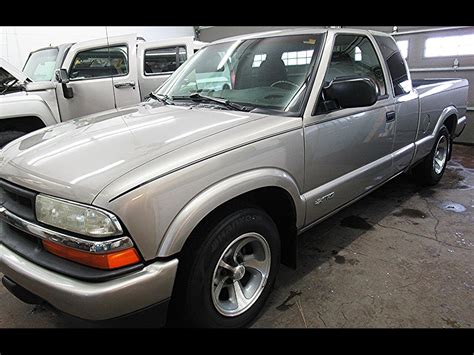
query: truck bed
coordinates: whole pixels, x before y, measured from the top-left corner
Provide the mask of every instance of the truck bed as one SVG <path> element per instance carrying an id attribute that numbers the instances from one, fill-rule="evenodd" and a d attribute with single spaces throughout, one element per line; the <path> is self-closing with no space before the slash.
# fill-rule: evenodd
<path id="1" fill-rule="evenodd" d="M 458 112 L 457 116 L 462 117 L 466 115 L 468 90 L 468 81 L 465 79 L 420 79 L 411 81 L 419 96 L 420 114 L 420 130 L 417 139 L 421 139 L 425 136 L 433 134 L 438 120 L 444 110 L 449 107 L 455 107 Z"/>
<path id="2" fill-rule="evenodd" d="M 457 90 L 463 87 L 467 94 L 468 86 L 468 82 L 466 79 L 452 78 L 439 78 L 437 79 L 420 79 L 412 80 L 412 85 L 417 91 L 421 98 L 427 95 L 432 95 L 437 94 L 442 92 L 444 93 L 451 90 Z M 463 100 L 456 100 L 462 105 Z"/>
<path id="3" fill-rule="evenodd" d="M 429 79 L 412 79 L 412 84 L 414 88 L 417 88 L 423 86 L 437 84 L 445 83 L 451 81 L 456 81 L 461 80 L 463 79 L 455 78 L 431 78 Z"/>

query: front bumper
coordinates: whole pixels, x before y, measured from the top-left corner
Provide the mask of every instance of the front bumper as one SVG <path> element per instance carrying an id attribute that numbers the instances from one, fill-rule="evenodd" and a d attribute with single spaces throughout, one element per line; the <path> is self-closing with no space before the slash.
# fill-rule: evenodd
<path id="1" fill-rule="evenodd" d="M 135 312 L 153 305 L 170 298 L 172 291 L 178 263 L 177 259 L 164 262 L 159 261 L 148 265 L 142 269 L 109 281 L 97 283 L 91 283 L 71 278 L 43 268 L 17 254 L 2 244 L 0 244 L 0 272 L 16 283 L 61 311 L 79 318 L 95 321 L 111 319 Z"/>

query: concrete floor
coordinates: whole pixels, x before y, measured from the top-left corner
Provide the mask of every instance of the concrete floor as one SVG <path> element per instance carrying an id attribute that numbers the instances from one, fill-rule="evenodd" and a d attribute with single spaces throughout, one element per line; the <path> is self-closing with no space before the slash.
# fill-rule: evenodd
<path id="1" fill-rule="evenodd" d="M 474 147 L 455 145 L 453 157 L 440 184 L 433 188 L 419 188 L 408 176 L 401 176 L 307 232 L 300 238 L 298 271 L 282 267 L 274 289 L 265 308 L 253 327 L 418 327 L 461 328 L 474 327 Z M 0 285 L 0 327 L 81 327 L 86 325 L 55 314 L 43 307 L 23 304 Z"/>

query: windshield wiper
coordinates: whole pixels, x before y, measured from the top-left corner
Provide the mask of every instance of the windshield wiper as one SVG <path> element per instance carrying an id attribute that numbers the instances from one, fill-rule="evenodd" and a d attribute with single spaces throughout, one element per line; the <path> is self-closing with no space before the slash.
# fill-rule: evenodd
<path id="1" fill-rule="evenodd" d="M 161 102 L 168 105 L 174 105 L 171 98 L 167 95 L 161 94 L 156 94 L 153 92 L 152 92 L 146 97 L 148 97 Z"/>
<path id="2" fill-rule="evenodd" d="M 220 104 L 234 110 L 243 111 L 247 112 L 253 109 L 253 107 L 244 106 L 234 102 L 229 101 L 229 100 L 202 95 L 196 92 L 197 93 L 193 93 L 188 96 L 174 96 L 171 98 L 176 99 L 190 99 L 194 101 L 206 101 Z"/>

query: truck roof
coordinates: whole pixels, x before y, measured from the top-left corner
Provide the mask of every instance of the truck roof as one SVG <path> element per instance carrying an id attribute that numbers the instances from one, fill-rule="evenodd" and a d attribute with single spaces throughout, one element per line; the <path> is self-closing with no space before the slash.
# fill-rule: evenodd
<path id="1" fill-rule="evenodd" d="M 340 33 L 341 32 L 345 33 L 364 34 L 369 34 L 377 35 L 390 36 L 389 34 L 377 31 L 369 30 L 358 29 L 344 28 L 318 28 L 300 28 L 286 29 L 270 31 L 255 33 L 247 34 L 225 38 L 217 40 L 211 43 L 222 43 L 231 41 L 252 39 L 257 38 L 265 38 L 281 36 L 290 35 L 315 34 L 330 32 Z"/>
<path id="2" fill-rule="evenodd" d="M 71 46 L 76 43 L 65 43 L 63 44 L 62 44 L 54 46 L 50 46 L 44 47 L 31 51 L 30 54 L 43 50 L 54 48 L 59 48 L 57 49 L 66 48 L 72 47 Z"/>

